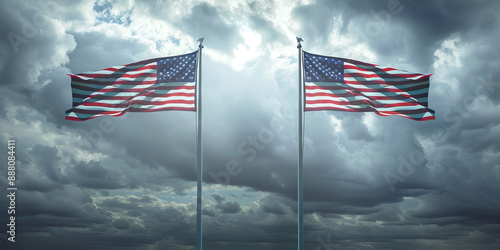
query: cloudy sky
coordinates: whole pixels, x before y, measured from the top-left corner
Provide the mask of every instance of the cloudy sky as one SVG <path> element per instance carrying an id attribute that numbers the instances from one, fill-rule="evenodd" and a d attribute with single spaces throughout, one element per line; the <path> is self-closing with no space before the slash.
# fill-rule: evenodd
<path id="1" fill-rule="evenodd" d="M 298 85 L 296 35 L 302 35 L 304 50 L 313 53 L 354 59 L 414 72 L 432 74 L 428 105 L 436 111 L 436 121 L 418 122 L 399 117 L 383 117 L 368 113 L 312 112 L 306 114 L 304 166 L 304 225 L 306 249 L 500 249 L 500 56 L 499 1 L 476 1 L 334 1 L 310 0 L 294 1 L 180 1 L 20 1 L 0 1 L 0 137 L 5 149 L 0 151 L 1 173 L 0 225 L 8 223 L 7 204 L 7 139 L 15 139 L 17 161 L 16 244 L 8 244 L 4 228 L 0 233 L 2 249 L 175 249 L 195 249 L 196 173 L 195 112 L 130 113 L 122 117 L 103 117 L 83 122 L 64 121 L 64 112 L 71 107 L 70 73 L 79 73 L 151 58 L 188 53 L 196 50 L 198 36 L 205 36 L 203 56 L 204 159 L 203 224 L 204 249 L 288 250 L 296 248 L 297 128 L 297 97 Z M 240 171 L 228 171 L 228 166 L 236 166 Z"/>

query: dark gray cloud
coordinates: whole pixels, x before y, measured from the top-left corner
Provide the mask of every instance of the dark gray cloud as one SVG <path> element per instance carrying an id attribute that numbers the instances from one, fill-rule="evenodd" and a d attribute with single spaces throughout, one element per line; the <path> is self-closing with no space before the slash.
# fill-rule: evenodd
<path id="1" fill-rule="evenodd" d="M 232 214 L 237 213 L 241 210 L 240 205 L 236 202 L 232 201 L 234 202 L 225 202 L 218 205 L 215 207 L 221 211 L 221 213 L 230 213 Z"/>
<path id="2" fill-rule="evenodd" d="M 191 13 L 189 15 L 179 22 L 185 28 L 187 33 L 194 37 L 197 35 L 203 36 L 207 36 L 210 34 L 211 39 L 213 39 L 213 48 L 223 51 L 229 47 L 233 47 L 241 41 L 241 38 L 238 33 L 238 27 L 229 21 L 224 19 L 227 15 L 220 9 L 207 3 L 201 3 L 191 8 Z"/>
<path id="3" fill-rule="evenodd" d="M 498 113 L 500 84 L 498 43 L 500 36 L 497 12 L 500 8 L 496 1 L 315 1 L 310 3 L 273 1 L 237 1 L 225 4 L 201 2 L 78 2 L 63 1 L 26 3 L 2 1 L 0 56 L 0 139 L 16 138 L 19 235 L 18 249 L 46 248 L 55 249 L 141 249 L 149 248 L 184 249 L 195 246 L 196 194 L 195 114 L 190 112 L 134 113 L 119 117 L 104 117 L 84 122 L 64 121 L 64 111 L 71 106 L 71 90 L 67 74 L 99 69 L 154 57 L 185 53 L 196 49 L 198 34 L 206 37 L 203 69 L 204 107 L 204 151 L 203 232 L 205 249 L 291 249 L 296 247 L 297 177 L 297 58 L 294 37 L 302 34 L 304 50 L 321 54 L 352 58 L 412 71 L 431 74 L 430 107 L 436 110 L 437 120 L 427 122 L 416 122 L 398 117 L 381 117 L 371 114 L 332 112 L 306 112 L 304 170 L 305 249 L 402 249 L 497 249 L 500 245 L 499 183 L 500 117 Z M 7 171 L 1 171 L 0 186 L 7 187 Z M 0 206 L 8 208 L 8 200 L 0 198 Z M 5 214 L 0 216 L 0 223 L 8 223 Z M 8 153 L 0 150 L 0 158 L 6 159 Z M 13 247 L 2 238 L 2 247 Z"/>

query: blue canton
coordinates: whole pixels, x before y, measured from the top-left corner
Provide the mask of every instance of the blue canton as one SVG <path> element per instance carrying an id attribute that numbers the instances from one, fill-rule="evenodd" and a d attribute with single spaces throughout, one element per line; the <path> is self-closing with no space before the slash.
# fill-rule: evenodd
<path id="1" fill-rule="evenodd" d="M 157 83 L 176 82 L 195 82 L 196 66 L 196 58 L 197 52 L 186 55 L 166 58 L 162 59 L 157 62 Z"/>
<path id="2" fill-rule="evenodd" d="M 307 53 L 304 53 L 305 75 L 305 81 L 310 82 L 342 82 L 344 79 L 344 61 L 340 60 L 329 57 L 315 55 Z"/>

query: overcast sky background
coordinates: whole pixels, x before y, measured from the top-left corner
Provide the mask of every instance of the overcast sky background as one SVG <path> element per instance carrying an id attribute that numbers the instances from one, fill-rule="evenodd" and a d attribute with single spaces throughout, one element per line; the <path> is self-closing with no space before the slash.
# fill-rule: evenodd
<path id="1" fill-rule="evenodd" d="M 89 71 L 151 58 L 188 53 L 196 49 L 199 35 L 206 37 L 203 55 L 204 162 L 203 223 L 204 249 L 288 250 L 296 248 L 297 89 L 298 85 L 296 35 L 302 35 L 304 50 L 313 53 L 354 59 L 423 74 L 432 74 L 428 104 L 436 111 L 436 121 L 418 122 L 400 117 L 383 117 L 368 113 L 326 112 L 306 112 L 304 174 L 304 212 L 306 249 L 500 249 L 500 56 L 499 1 L 478 1 L 261 1 L 20 1 L 0 1 L 0 137 L 5 146 L 0 152 L 1 177 L 0 224 L 7 224 L 7 139 L 15 139 L 17 162 L 16 244 L 7 244 L 4 231 L 0 232 L 2 249 L 131 249 L 195 249 L 196 173 L 195 112 L 130 113 L 122 117 L 103 117 L 83 122 L 65 121 L 63 112 L 71 107 L 70 73 Z M 240 172 L 227 171 L 227 165 L 239 164 Z"/>

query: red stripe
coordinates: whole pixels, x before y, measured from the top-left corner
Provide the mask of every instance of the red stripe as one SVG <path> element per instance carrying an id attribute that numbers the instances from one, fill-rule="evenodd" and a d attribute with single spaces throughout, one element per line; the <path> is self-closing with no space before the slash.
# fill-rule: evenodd
<path id="1" fill-rule="evenodd" d="M 73 88 L 77 89 L 95 92 L 101 92 L 105 93 L 116 92 L 134 92 L 138 93 L 146 91 L 168 90 L 179 90 L 183 89 L 188 90 L 193 90 L 195 86 L 178 87 L 180 86 L 153 86 L 155 85 L 146 88 L 132 89 L 113 88 L 103 89 L 97 89 L 81 86 L 76 86 Z M 90 95 L 90 97 L 96 96 L 94 95 Z"/>
<path id="2" fill-rule="evenodd" d="M 364 86 L 372 88 L 381 87 L 394 87 L 402 89 L 412 88 L 419 87 L 423 87 L 427 88 L 429 87 L 429 83 L 428 81 L 416 80 L 418 81 L 411 80 L 396 82 L 389 82 L 378 80 L 374 80 L 358 81 L 345 80 L 339 84 L 348 84 L 348 86 L 356 87 L 359 86 Z M 411 85 L 409 86 L 402 86 L 404 85 Z"/>
<path id="3" fill-rule="evenodd" d="M 363 85 L 367 86 L 370 85 L 385 85 L 396 86 L 411 84 L 426 86 L 429 86 L 429 84 L 420 84 L 429 80 L 425 79 L 413 80 L 405 80 L 394 82 L 379 80 L 345 80 L 344 78 L 344 83 L 354 84 L 359 85 Z"/>
<path id="4" fill-rule="evenodd" d="M 419 74 L 394 74 L 386 75 L 370 74 L 366 74 L 353 72 L 351 73 L 344 73 L 344 77 L 354 77 L 373 78 L 384 78 L 388 79 L 395 78 L 412 78 L 421 76 L 417 79 L 406 79 L 409 80 L 417 80 L 426 76 Z"/>
<path id="5" fill-rule="evenodd" d="M 366 111 L 362 111 L 358 109 L 343 108 L 324 107 L 305 107 L 304 111 L 313 111 L 330 110 L 338 110 L 352 112 L 368 112 Z M 371 111 L 373 110 L 368 110 Z"/>
<path id="6" fill-rule="evenodd" d="M 127 73 L 122 75 L 110 74 L 79 74 L 79 76 L 87 77 L 92 78 L 102 78 L 104 79 L 108 78 L 112 78 L 116 79 L 124 77 L 134 78 L 145 77 L 155 77 L 158 75 L 155 73 L 139 73 L 137 74 Z M 93 79 L 85 79 L 77 78 L 83 81 L 88 81 Z"/>
<path id="7" fill-rule="evenodd" d="M 148 112 L 165 111 L 177 110 L 180 111 L 196 111 L 196 108 L 180 107 L 165 107 L 167 108 L 155 109 L 147 109 L 131 108 L 126 111 L 131 112 Z"/>
<path id="8" fill-rule="evenodd" d="M 415 102 L 407 102 L 401 103 L 387 104 L 377 103 L 376 100 L 366 100 L 344 101 L 337 101 L 324 99 L 322 100 L 306 100 L 306 105 L 321 104 L 325 104 L 346 105 L 365 105 L 367 104 L 373 107 L 380 108 L 404 107 L 407 106 L 421 106 L 421 105 Z"/>
<path id="9" fill-rule="evenodd" d="M 405 91 L 400 89 L 384 88 L 377 89 L 355 88 L 348 86 L 342 87 L 344 86 L 306 86 L 306 92 L 307 94 L 307 90 L 341 90 L 357 92 L 387 92 L 395 93 L 402 92 L 407 92 Z M 401 93 L 401 95 L 403 95 L 410 96 L 405 94 Z"/>
<path id="10" fill-rule="evenodd" d="M 147 88 L 137 89 L 124 89 L 118 88 L 104 89 L 98 90 L 96 91 L 109 93 L 112 92 L 136 92 L 138 93 L 146 91 L 168 90 L 175 90 L 177 89 L 177 85 L 176 87 L 170 86 L 159 86 L 157 87 L 153 85 Z M 188 87 L 184 88 L 188 90 L 191 89 L 195 89 L 193 88 L 186 88 Z"/>
<path id="11" fill-rule="evenodd" d="M 364 71 L 372 72 L 373 71 L 369 70 L 356 66 L 356 64 L 344 64 L 344 69 L 356 69 Z M 396 69 L 391 67 L 387 67 L 383 68 L 378 65 L 373 64 L 369 66 L 371 66 L 376 68 L 381 71 L 387 72 L 389 71 L 398 70 Z"/>
<path id="12" fill-rule="evenodd" d="M 400 116 L 414 120 L 420 121 L 435 120 L 435 118 L 433 115 L 425 117 L 419 118 L 419 119 L 412 117 L 407 114 L 401 112 L 391 111 L 384 111 L 381 113 L 377 111 L 375 111 L 378 115 L 385 116 L 396 115 Z M 419 113 L 413 113 L 416 114 L 423 114 L 426 112 L 421 112 Z"/>
<path id="13" fill-rule="evenodd" d="M 107 93 L 116 92 L 134 92 L 138 93 L 149 90 L 153 87 L 156 82 L 157 81 L 149 81 L 142 84 L 135 84 L 138 86 L 142 85 L 151 84 L 151 86 L 146 86 L 143 88 L 138 88 L 132 89 L 134 88 L 129 89 L 125 89 L 117 87 L 115 88 L 106 88 L 98 89 L 90 87 L 77 85 L 73 85 L 72 88 L 86 91 L 95 92 Z"/>
<path id="14" fill-rule="evenodd" d="M 77 117 L 67 116 L 64 118 L 67 120 L 79 121 L 83 121 L 93 119 L 99 116 L 95 116 L 97 115 L 105 115 L 120 116 L 124 114 L 126 112 L 122 111 L 108 111 L 92 112 L 86 113 L 88 112 L 81 112 L 81 110 L 79 111 L 73 111 L 71 112 L 78 113 L 86 114 L 90 114 L 94 115 L 90 117 L 85 119 L 81 119 Z"/>
<path id="15" fill-rule="evenodd" d="M 408 73 L 404 74 L 396 73 L 386 73 L 388 74 L 383 74 L 383 78 L 403 78 L 420 76 L 425 77 L 429 77 L 433 74 L 427 74 L 427 75 L 415 73 Z M 378 73 L 373 70 L 366 69 L 359 67 L 355 65 L 348 64 L 344 64 L 344 69 L 351 69 L 363 71 L 367 72 Z M 396 70 L 397 71 L 403 71 L 390 67 L 382 68 L 378 66 L 374 67 L 379 71 L 387 72 Z M 346 73 L 345 75 L 349 74 L 350 73 Z M 363 73 L 358 73 L 361 74 Z"/>
<path id="16" fill-rule="evenodd" d="M 305 109 L 306 111 L 317 110 L 349 110 L 353 112 L 370 112 L 372 111 L 378 113 L 376 114 L 385 115 L 413 115 L 424 114 L 428 112 L 431 113 L 426 109 L 425 108 L 419 109 L 391 111 L 378 111 L 372 107 L 356 108 L 348 108 L 346 109 L 334 107 L 307 107 L 307 105 Z"/>
<path id="17" fill-rule="evenodd" d="M 102 70 L 97 70 L 100 71 L 104 71 L 104 70 L 108 71 L 112 71 L 114 73 L 104 74 L 93 74 L 91 73 L 89 74 L 84 73 L 73 75 L 77 77 L 79 76 L 97 78 L 102 77 L 106 78 L 107 77 L 115 77 L 120 74 L 116 73 L 118 72 L 122 72 L 125 75 L 130 72 L 134 72 L 143 70 L 148 69 L 157 69 L 157 65 L 156 64 L 154 65 L 148 65 L 143 67 L 132 69 L 126 67 L 119 69 L 109 68 Z"/>
<path id="18" fill-rule="evenodd" d="M 134 104 L 143 105 L 162 105 L 174 103 L 183 104 L 188 104 L 190 105 L 195 103 L 193 97 L 193 100 L 178 100 L 158 101 L 154 101 L 134 100 L 128 102 L 116 104 L 103 103 L 97 102 L 86 102 L 79 104 L 82 106 L 94 106 L 98 107 L 119 108 L 125 108 L 129 106 Z"/>
<path id="19" fill-rule="evenodd" d="M 94 100 L 129 100 L 134 98 L 138 96 L 113 96 L 97 95 L 85 96 L 87 95 L 84 96 L 75 96 L 75 97 L 84 99 L 88 97 L 89 97 Z M 169 95 L 182 96 L 190 97 L 196 95 L 193 93 L 166 93 L 162 94 L 156 93 L 147 93 L 148 98 L 149 97 L 165 97 Z"/>
<path id="20" fill-rule="evenodd" d="M 328 91 L 341 90 L 357 92 L 361 93 L 376 92 L 386 93 L 391 92 L 391 93 L 406 92 L 418 90 L 423 89 L 428 89 L 427 85 L 423 84 L 425 85 L 419 85 L 411 87 L 403 88 L 357 88 L 350 86 L 306 86 L 306 94 L 308 91 L 317 90 L 324 90 Z"/>
<path id="21" fill-rule="evenodd" d="M 143 95 L 151 98 L 155 98 L 160 97 L 158 98 L 174 96 L 187 97 L 193 97 L 196 95 L 193 93 L 166 93 L 162 94 L 154 93 L 146 93 Z M 132 96 L 115 96 L 109 97 L 101 95 L 91 95 L 90 98 L 97 101 L 102 100 L 129 100 L 137 97 L 142 95 Z"/>
<path id="22" fill-rule="evenodd" d="M 400 112 L 392 111 L 388 111 L 380 112 L 374 109 L 369 108 L 361 109 L 345 109 L 329 107 L 307 107 L 303 110 L 307 111 L 311 111 L 334 110 L 352 112 L 374 112 L 378 115 L 383 116 L 396 115 L 404 117 L 410 119 L 420 121 L 435 120 L 435 116 L 430 116 L 419 118 L 412 117 L 408 114 L 407 114 Z M 412 114 L 423 114 L 428 111 L 424 110 L 423 113 L 421 110 L 417 110 L 417 112 L 412 112 Z"/>
<path id="23" fill-rule="evenodd" d="M 86 91 L 95 92 L 141 92 L 147 90 L 194 90 L 196 86 L 167 86 L 163 85 L 163 86 L 154 85 L 144 88 L 128 89 L 118 88 L 120 87 L 106 89 L 102 88 L 102 89 L 79 85 L 72 85 L 72 88 Z M 151 84 L 155 84 L 157 82 L 151 83 L 153 81 L 144 81 L 147 83 Z M 134 84 L 137 86 L 144 85 L 142 84 Z"/>
<path id="24" fill-rule="evenodd" d="M 163 97 L 167 95 L 175 95 L 173 94 L 180 96 L 192 96 L 195 94 L 193 93 L 185 93 L 181 92 L 177 93 L 173 93 L 169 92 L 165 93 L 161 93 L 153 92 L 158 89 L 163 90 L 193 90 L 196 88 L 193 86 L 183 86 L 179 87 L 169 86 L 164 86 L 160 89 L 161 88 L 154 88 L 150 89 L 148 93 L 143 93 L 144 95 L 147 94 L 148 97 Z M 84 94 L 77 94 L 73 93 L 73 97 L 76 98 L 82 98 L 80 99 L 90 98 L 96 100 L 128 100 L 133 98 L 137 96 L 109 96 L 101 94 L 86 95 Z"/>
<path id="25" fill-rule="evenodd" d="M 404 100 L 416 98 L 414 99 L 425 97 L 428 95 L 425 93 L 417 95 L 414 95 L 410 97 L 401 95 L 393 96 L 363 96 L 365 97 L 374 100 Z M 345 93 L 336 94 L 330 93 L 306 93 L 306 97 L 318 97 L 322 96 L 339 97 L 351 97 L 356 96 L 351 93 L 347 92 Z"/>
<path id="26" fill-rule="evenodd" d="M 86 85 L 84 84 L 90 84 L 103 86 L 118 85 L 122 84 L 123 85 L 139 85 L 155 83 L 157 81 L 155 80 L 132 80 L 128 81 L 124 80 L 119 80 L 111 82 L 111 81 L 106 82 L 93 80 L 84 80 L 77 78 L 73 79 L 72 80 L 72 81 L 80 83 L 84 86 Z M 72 84 L 72 86 L 78 86 L 78 84 Z"/>
<path id="27" fill-rule="evenodd" d="M 116 72 L 122 70 L 124 68 L 126 67 L 124 67 L 118 66 L 122 68 L 110 68 L 102 69 L 108 71 L 112 71 Z"/>

